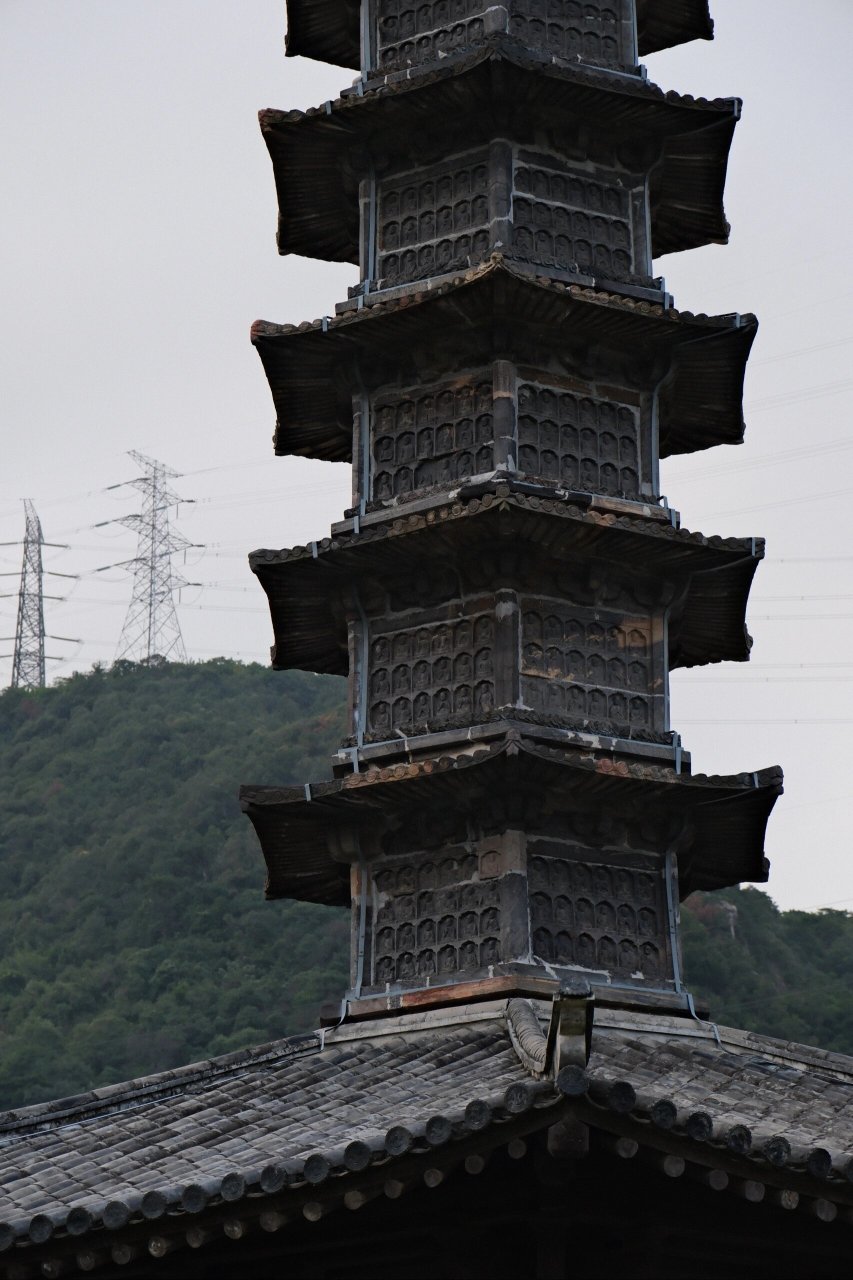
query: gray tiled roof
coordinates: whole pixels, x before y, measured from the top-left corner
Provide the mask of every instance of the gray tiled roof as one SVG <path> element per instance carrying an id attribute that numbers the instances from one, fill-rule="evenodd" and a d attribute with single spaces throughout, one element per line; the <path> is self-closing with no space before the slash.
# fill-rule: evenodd
<path id="1" fill-rule="evenodd" d="M 235 1063 L 230 1059 L 205 1064 L 73 1099 L 66 1108 L 56 1104 L 7 1113 L 0 1122 L 0 1218 L 10 1222 L 45 1212 L 59 1224 L 72 1206 L 82 1206 L 96 1217 L 109 1200 L 121 1200 L 134 1209 L 146 1192 L 156 1190 L 177 1201 L 186 1185 L 197 1184 L 217 1195 L 222 1179 L 235 1172 L 256 1182 L 263 1167 L 284 1162 L 296 1175 L 312 1153 L 328 1152 L 358 1140 L 381 1150 L 390 1127 L 403 1126 L 417 1137 L 437 1112 L 461 1125 L 466 1105 L 476 1099 L 493 1098 L 500 1102 L 509 1086 L 529 1079 L 500 1023 L 455 1027 L 430 1033 L 347 1042 L 321 1049 L 319 1036 L 275 1043 Z"/>
<path id="2" fill-rule="evenodd" d="M 528 1130 L 547 1127 L 571 1108 L 592 1127 L 633 1133 L 647 1146 L 676 1141 L 699 1166 L 743 1164 L 738 1176 L 791 1179 L 809 1194 L 853 1206 L 853 1060 L 836 1055 L 679 1018 L 601 1009 L 597 1015 L 592 1054 L 581 1088 L 567 1098 L 541 1070 L 544 1054 L 529 1056 L 530 1026 L 518 1027 L 512 1001 L 442 1013 L 438 1026 L 425 1014 L 331 1030 L 324 1046 L 318 1033 L 54 1103 L 5 1114 L 0 1123 L 0 1252 L 19 1239 L 41 1244 L 52 1236 L 79 1235 L 102 1223 L 110 1228 L 232 1201 L 309 1189 L 335 1175 L 354 1179 L 369 1165 L 393 1166 L 394 1161 L 475 1137 L 499 1146 L 522 1120 Z M 549 1005 L 536 1006 L 544 1022 Z"/>
<path id="3" fill-rule="evenodd" d="M 589 1065 L 590 1077 L 601 1082 L 629 1081 L 638 1096 L 640 1111 L 649 1112 L 656 1101 L 667 1099 L 678 1109 L 677 1125 L 683 1125 L 690 1114 L 705 1113 L 713 1123 L 712 1138 L 725 1147 L 730 1130 L 739 1125 L 749 1130 L 751 1157 L 762 1158 L 762 1144 L 772 1137 L 784 1137 L 793 1149 L 808 1151 L 818 1148 L 830 1151 L 834 1169 L 847 1180 L 847 1165 L 853 1155 L 853 1058 L 725 1028 L 718 1030 L 722 1043 L 718 1043 L 709 1025 L 699 1037 L 675 1033 L 673 1019 L 664 1033 L 650 1032 L 650 1019 L 627 1018 L 619 1025 L 619 1015 L 611 1015 L 611 1028 L 601 1030 Z"/>

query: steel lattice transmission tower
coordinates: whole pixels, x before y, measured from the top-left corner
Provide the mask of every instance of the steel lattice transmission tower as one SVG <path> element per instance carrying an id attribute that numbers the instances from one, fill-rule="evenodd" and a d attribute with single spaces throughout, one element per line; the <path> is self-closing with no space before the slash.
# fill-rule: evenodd
<path id="1" fill-rule="evenodd" d="M 172 555 L 194 544 L 170 528 L 169 510 L 181 500 L 167 482 L 179 475 L 163 464 L 136 451 L 129 451 L 129 455 L 140 465 L 143 474 L 128 483 L 143 494 L 142 512 L 121 518 L 118 522 L 135 531 L 138 535 L 137 556 L 123 565 L 133 570 L 133 593 L 115 657 L 143 662 L 160 661 L 186 662 L 187 658 L 176 610 L 174 595 L 177 589 L 188 584 L 172 567 Z"/>
<path id="2" fill-rule="evenodd" d="M 11 683 L 12 687 L 27 689 L 43 688 L 46 682 L 45 671 L 45 636 L 42 550 L 44 543 L 41 524 L 32 502 L 28 498 L 25 503 L 26 524 Z"/>

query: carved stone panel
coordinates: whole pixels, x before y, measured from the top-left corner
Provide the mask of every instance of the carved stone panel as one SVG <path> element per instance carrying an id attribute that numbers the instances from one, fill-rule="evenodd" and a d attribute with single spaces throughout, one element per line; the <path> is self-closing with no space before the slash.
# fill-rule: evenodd
<path id="1" fill-rule="evenodd" d="M 363 730 L 367 742 L 379 742 L 487 722 L 504 715 L 556 727 L 655 742 L 668 742 L 663 602 L 643 605 L 644 593 L 593 580 L 588 573 L 559 575 L 563 596 L 554 598 L 555 575 L 517 550 L 520 558 L 511 570 L 497 557 L 481 554 L 464 566 L 447 565 L 447 572 L 430 574 L 423 564 L 413 564 L 408 578 L 373 596 L 369 603 L 367 657 L 363 688 L 359 675 L 352 690 L 359 708 L 364 697 Z M 361 622 L 352 618 L 355 667 L 361 671 Z"/>
<path id="2" fill-rule="evenodd" d="M 513 179 L 512 216 L 512 249 L 514 257 L 543 266 L 616 280 L 638 278 L 647 282 L 650 263 L 646 260 L 644 206 L 638 207 L 641 194 L 625 186 L 625 176 L 597 171 L 593 173 L 573 168 L 561 157 L 520 152 L 516 155 Z"/>
<path id="3" fill-rule="evenodd" d="M 446 273 L 489 255 L 488 156 L 484 149 L 455 157 L 441 165 L 389 176 L 379 183 L 377 215 L 377 264 L 375 274 L 380 287 L 388 287 Z"/>
<path id="4" fill-rule="evenodd" d="M 673 981 L 666 938 L 666 907 L 662 876 L 645 869 L 609 864 L 591 850 L 571 849 L 572 857 L 530 856 L 528 874 L 533 954 L 546 963 L 604 971 L 617 979 L 642 980 L 654 986 Z"/>
<path id="5" fill-rule="evenodd" d="M 634 61 L 633 34 L 633 6 L 630 0 L 607 0 L 603 3 L 586 0 L 508 0 L 496 6 L 485 0 L 432 0 L 419 4 L 409 0 L 375 0 L 376 66 L 384 72 L 423 65 L 475 44 L 491 33 L 508 32 L 527 47 L 566 60 L 613 67 L 630 66 Z"/>
<path id="6" fill-rule="evenodd" d="M 612 981 L 663 987 L 673 984 L 662 855 L 645 852 L 608 850 L 510 830 L 489 837 L 476 834 L 477 821 L 470 822 L 468 838 L 414 849 L 411 830 L 406 850 L 380 856 L 370 866 L 365 887 L 368 894 L 364 981 L 376 990 L 389 985 L 422 986 L 468 978 L 491 967 L 541 965 L 584 969 Z"/>
<path id="7" fill-rule="evenodd" d="M 569 489 L 618 496 L 636 500 L 651 491 L 651 477 L 641 470 L 641 450 L 648 457 L 649 451 L 640 439 L 640 406 L 614 402 L 523 380 L 518 387 L 518 471 L 526 478 L 548 480 Z"/>
<path id="8" fill-rule="evenodd" d="M 543 51 L 562 59 L 606 66 L 627 66 L 634 61 L 632 32 L 633 0 L 609 0 L 605 3 L 593 3 L 588 0 L 513 0 L 511 8 L 510 33 L 528 47 Z"/>
<path id="9" fill-rule="evenodd" d="M 395 626 L 391 616 L 370 631 L 367 729 L 370 736 L 383 738 L 399 731 L 409 734 L 482 719 L 495 706 L 494 612 L 470 611 L 459 621 L 409 621 L 407 626 Z"/>
<path id="10" fill-rule="evenodd" d="M 407 827 L 401 835 L 410 837 L 405 853 L 380 857 L 371 865 L 369 889 L 370 901 L 365 976 L 369 984 L 381 989 L 387 984 L 429 985 L 484 971 L 505 962 L 526 961 L 529 953 L 529 916 L 526 887 L 524 837 L 515 831 L 484 838 L 477 837 L 470 830 L 463 842 L 431 842 L 428 848 L 413 848 L 412 831 Z"/>
<path id="11" fill-rule="evenodd" d="M 446 382 L 404 391 L 396 390 L 376 393 L 371 399 L 372 499 L 376 502 L 457 484 L 473 475 L 494 470 L 493 384 L 491 370 L 480 370 Z"/>
<path id="12" fill-rule="evenodd" d="M 586 609 L 554 599 L 525 597 L 521 598 L 522 617 L 521 694 L 523 704 L 540 713 L 565 718 L 582 727 L 619 736 L 636 736 L 665 731 L 665 704 L 656 679 L 660 655 L 655 652 L 655 632 L 651 615 L 626 618 L 623 613 Z"/>
<path id="13" fill-rule="evenodd" d="M 500 880 L 479 880 L 476 854 L 457 849 L 435 860 L 408 861 L 377 868 L 374 879 L 376 900 L 380 904 L 374 916 L 373 985 L 451 976 L 461 970 L 475 970 L 496 964 L 503 958 L 501 944 L 502 921 Z"/>
<path id="14" fill-rule="evenodd" d="M 377 18 L 377 64 L 380 71 L 387 72 L 412 66 L 421 66 L 459 49 L 465 48 L 482 40 L 492 30 L 506 28 L 506 9 L 502 10 L 496 21 L 488 20 L 493 8 L 484 0 L 434 0 L 430 3 L 416 4 L 409 0 L 377 0 L 375 7 Z"/>
<path id="15" fill-rule="evenodd" d="M 387 289 L 450 273 L 482 263 L 495 251 L 547 273 L 652 287 L 645 176 L 615 168 L 613 158 L 581 166 L 559 153 L 527 150 L 516 138 L 492 139 L 488 146 L 475 147 L 473 138 L 467 151 L 413 170 L 408 156 L 405 170 L 385 173 L 377 185 L 375 219 L 375 250 L 363 249 L 362 269 L 374 289 Z M 363 218 L 370 208 L 369 183 L 363 188 Z M 365 226 L 361 242 L 366 246 L 371 238 Z M 446 145 L 449 150 L 456 140 L 448 138 Z"/>
<path id="16" fill-rule="evenodd" d="M 471 479 L 506 467 L 524 481 L 638 502 L 657 502 L 653 441 L 647 399 L 639 392 L 529 368 L 521 369 L 502 359 L 485 368 L 462 370 L 442 382 L 381 386 L 369 393 L 367 477 L 362 476 L 363 454 L 360 444 L 354 451 L 354 504 L 365 498 L 368 510 L 454 489 Z M 353 406 L 358 431 L 362 430 L 359 400 Z"/>

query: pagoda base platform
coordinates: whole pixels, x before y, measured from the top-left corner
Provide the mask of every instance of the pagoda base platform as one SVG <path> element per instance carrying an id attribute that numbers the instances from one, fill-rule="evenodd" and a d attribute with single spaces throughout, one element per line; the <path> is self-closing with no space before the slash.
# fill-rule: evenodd
<path id="1" fill-rule="evenodd" d="M 372 1020 L 393 1013 L 406 1014 L 512 998 L 552 1000 L 561 987 L 560 979 L 528 966 L 528 971 L 477 979 L 469 982 L 437 985 L 414 991 L 389 991 L 380 995 L 347 996 L 342 1003 L 328 1002 L 321 1007 L 319 1022 L 322 1027 L 339 1026 L 344 1023 Z M 604 982 L 594 974 L 578 973 L 577 977 L 588 978 L 597 1006 L 613 1009 L 646 1009 L 671 1015 L 704 1020 L 709 1012 L 696 1006 L 687 991 L 646 990 Z"/>

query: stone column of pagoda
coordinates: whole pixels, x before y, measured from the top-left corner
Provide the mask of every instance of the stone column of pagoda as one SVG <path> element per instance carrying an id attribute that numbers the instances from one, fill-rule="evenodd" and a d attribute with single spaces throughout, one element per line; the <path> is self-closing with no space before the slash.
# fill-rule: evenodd
<path id="1" fill-rule="evenodd" d="M 348 675 L 350 730 L 334 759 L 334 779 L 302 787 L 244 786 L 241 795 L 268 862 L 268 895 L 352 907 L 351 1016 L 504 994 L 545 992 L 573 973 L 592 981 L 599 1001 L 686 1009 L 679 953 L 678 900 L 691 891 L 765 879 L 764 826 L 782 783 L 779 769 L 732 777 L 697 777 L 670 721 L 670 669 L 749 657 L 744 610 L 762 541 L 688 533 L 660 490 L 659 458 L 741 440 L 743 372 L 757 326 L 753 316 L 679 313 L 653 268 L 654 257 L 728 238 L 721 193 L 739 102 L 667 94 L 648 82 L 639 54 L 712 33 L 704 0 L 513 0 L 500 7 L 472 1 L 290 0 L 288 51 L 359 67 L 360 79 L 337 100 L 309 112 L 261 113 L 279 192 L 279 251 L 359 264 L 360 280 L 333 316 L 291 327 L 259 322 L 252 332 L 277 405 L 276 452 L 353 463 L 353 503 L 328 537 L 306 547 L 252 553 L 251 564 L 269 598 L 275 637 L 273 666 Z"/>

